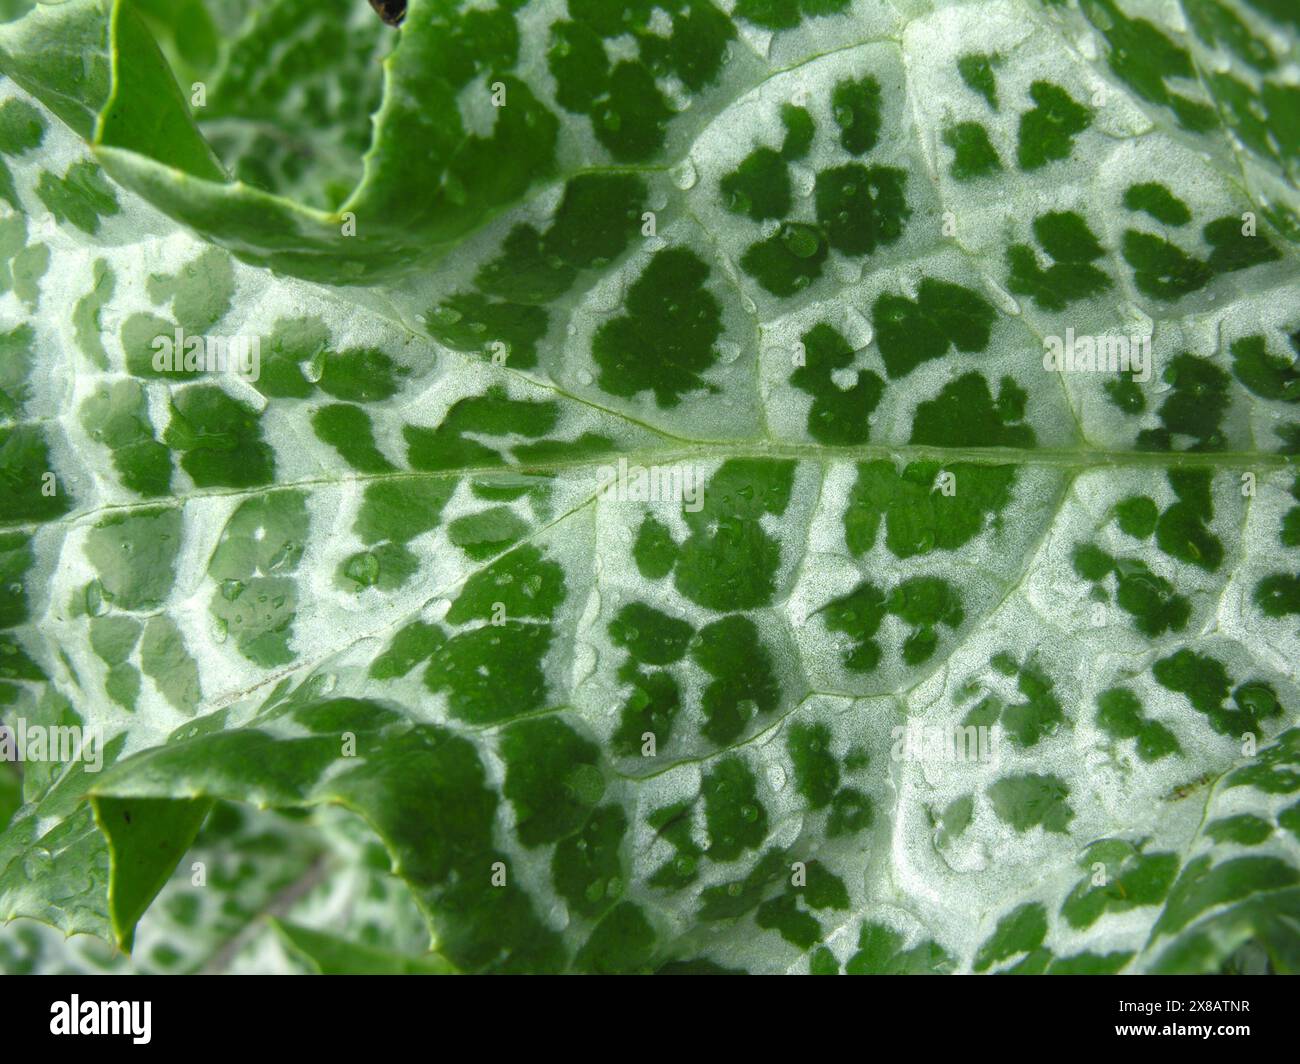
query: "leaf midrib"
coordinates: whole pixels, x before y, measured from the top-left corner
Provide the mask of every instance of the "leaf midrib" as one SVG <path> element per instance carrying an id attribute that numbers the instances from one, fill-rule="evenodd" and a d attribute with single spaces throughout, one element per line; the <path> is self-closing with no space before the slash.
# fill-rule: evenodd
<path id="1" fill-rule="evenodd" d="M 214 498 L 240 499 L 287 491 L 388 481 L 478 478 L 497 476 L 549 476 L 573 471 L 605 469 L 617 473 L 620 461 L 626 461 L 629 471 L 697 462 L 709 463 L 740 459 L 782 460 L 823 464 L 891 461 L 900 466 L 915 462 L 1051 467 L 1073 472 L 1111 468 L 1191 469 L 1265 471 L 1296 467 L 1300 456 L 1274 452 L 1107 451 L 1100 449 L 1033 449 L 998 447 L 942 447 L 919 445 L 878 445 L 828 446 L 808 443 L 732 442 L 702 442 L 694 447 L 646 451 L 613 452 L 597 457 L 428 471 L 408 470 L 375 473 L 351 472 L 345 475 L 300 478 L 246 488 L 218 488 L 110 504 L 65 515 L 55 521 L 0 524 L 0 531 L 32 533 L 42 528 L 74 525 L 106 515 L 179 507 Z"/>

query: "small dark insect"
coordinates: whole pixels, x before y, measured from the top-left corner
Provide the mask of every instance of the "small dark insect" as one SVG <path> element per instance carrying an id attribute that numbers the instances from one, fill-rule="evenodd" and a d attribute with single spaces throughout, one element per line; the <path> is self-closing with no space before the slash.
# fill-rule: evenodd
<path id="1" fill-rule="evenodd" d="M 385 23 L 395 26 L 400 25 L 405 15 L 407 6 L 407 0 L 370 0 L 371 5 Z"/>
<path id="2" fill-rule="evenodd" d="M 1189 782 L 1173 788 L 1163 799 L 1167 801 L 1177 801 L 1185 798 L 1214 779 L 1212 773 L 1207 773 Z"/>

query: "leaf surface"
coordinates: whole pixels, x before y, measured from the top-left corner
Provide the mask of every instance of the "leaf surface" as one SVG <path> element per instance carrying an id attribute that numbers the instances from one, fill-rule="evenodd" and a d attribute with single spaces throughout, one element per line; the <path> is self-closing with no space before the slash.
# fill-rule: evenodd
<path id="1" fill-rule="evenodd" d="M 1300 492 L 1294 358 L 1300 350 L 1295 21 L 1280 5 L 1227 1 L 950 4 L 511 1 L 488 5 L 412 0 L 400 32 L 359 3 L 70 2 L 0 11 L 0 492 L 0 718 L 13 733 L 96 735 L 97 748 L 0 764 L 0 945 L 4 970 L 1052 972 L 1296 970 L 1300 938 Z M 118 943 L 130 956 L 46 932 L 33 922 Z"/>

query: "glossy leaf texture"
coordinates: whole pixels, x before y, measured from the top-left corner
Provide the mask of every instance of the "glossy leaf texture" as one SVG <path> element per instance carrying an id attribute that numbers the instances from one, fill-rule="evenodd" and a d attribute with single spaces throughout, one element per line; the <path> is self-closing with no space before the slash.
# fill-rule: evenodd
<path id="1" fill-rule="evenodd" d="M 0 743 L 26 735 L 25 757 L 0 764 L 0 968 L 7 971 L 1058 973 L 1300 971 L 1300 377 L 1300 21 L 1281 0 L 886 2 L 878 0 L 412 1 L 398 30 L 360 1 L 16 3 L 0 12 L 0 563 Z M 74 734 L 99 741 L 70 759 L 50 745 Z"/>

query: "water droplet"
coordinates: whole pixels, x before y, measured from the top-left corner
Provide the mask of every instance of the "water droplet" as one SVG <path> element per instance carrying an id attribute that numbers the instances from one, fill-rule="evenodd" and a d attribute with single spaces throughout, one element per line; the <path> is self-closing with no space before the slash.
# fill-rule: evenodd
<path id="1" fill-rule="evenodd" d="M 463 317 L 463 313 L 452 307 L 443 305 L 439 307 L 432 312 L 430 316 L 435 324 L 446 327 L 456 325 Z"/>
<path id="2" fill-rule="evenodd" d="M 275 570 L 287 564 L 292 567 L 300 550 L 299 545 L 293 541 L 285 541 L 269 562 L 268 570 Z"/>
<path id="3" fill-rule="evenodd" d="M 816 173 L 809 167 L 797 163 L 790 166 L 790 174 L 793 190 L 798 197 L 807 198 L 813 194 L 816 184 Z"/>
<path id="4" fill-rule="evenodd" d="M 816 254 L 820 247 L 820 238 L 816 231 L 810 226 L 798 224 L 788 224 L 782 228 L 781 240 L 789 251 L 798 258 L 809 258 Z"/>
<path id="5" fill-rule="evenodd" d="M 667 82 L 664 88 L 664 94 L 671 109 L 676 113 L 681 113 L 689 109 L 693 103 L 693 99 L 674 78 Z"/>
<path id="6" fill-rule="evenodd" d="M 1008 292 L 995 282 L 986 278 L 986 287 L 1004 312 L 1010 315 L 1017 316 L 1021 314 L 1021 307 L 1017 300 Z"/>
<path id="7" fill-rule="evenodd" d="M 598 653 L 590 644 L 583 642 L 575 646 L 573 658 L 573 677 L 576 684 L 588 679 L 596 670 L 598 662 Z M 606 705 L 607 712 L 612 714 L 618 710 L 614 701 L 610 700 Z"/>
<path id="8" fill-rule="evenodd" d="M 592 765 L 580 765 L 570 773 L 567 781 L 569 791 L 579 803 L 590 806 L 598 803 L 605 790 L 605 780 L 599 769 Z"/>
<path id="9" fill-rule="evenodd" d="M 303 377 L 309 382 L 316 383 L 320 381 L 323 375 L 324 361 L 323 352 L 310 359 L 299 363 L 299 367 Z"/>
<path id="10" fill-rule="evenodd" d="M 85 603 L 87 612 L 93 617 L 104 616 L 109 610 L 109 603 L 111 597 L 98 578 L 88 584 L 85 590 Z"/>
<path id="11" fill-rule="evenodd" d="M 772 31 L 755 28 L 743 21 L 736 24 L 740 37 L 744 42 L 760 59 L 765 60 L 769 58 L 773 41 L 775 35 Z"/>
<path id="12" fill-rule="evenodd" d="M 465 187 L 459 178 L 449 172 L 443 179 L 443 191 L 448 200 L 455 205 L 464 205 L 468 198 Z"/>
<path id="13" fill-rule="evenodd" d="M 697 169 L 688 156 L 670 170 L 670 176 L 676 186 L 684 191 L 692 188 L 698 180 Z"/>
<path id="14" fill-rule="evenodd" d="M 373 585 L 377 582 L 380 572 L 380 561 L 373 552 L 367 551 L 355 555 L 349 559 L 345 567 L 344 572 L 347 577 L 360 585 L 368 587 Z"/>
<path id="15" fill-rule="evenodd" d="M 328 695 L 334 690 L 337 684 L 337 676 L 333 673 L 327 672 L 314 675 L 308 682 L 308 687 L 312 697 L 319 697 Z"/>

